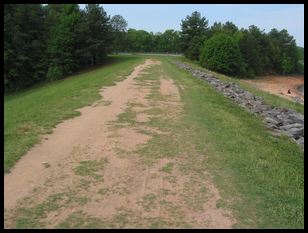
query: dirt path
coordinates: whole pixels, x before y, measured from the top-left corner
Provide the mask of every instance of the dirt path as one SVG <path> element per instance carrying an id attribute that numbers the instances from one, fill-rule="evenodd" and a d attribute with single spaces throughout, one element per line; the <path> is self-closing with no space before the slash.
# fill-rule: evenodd
<path id="1" fill-rule="evenodd" d="M 218 191 L 210 179 L 210 174 L 203 173 L 207 178 L 196 175 L 194 171 L 182 172 L 180 168 L 181 164 L 186 163 L 185 155 L 169 157 L 146 158 L 141 152 L 144 147 L 151 140 L 159 138 L 161 134 L 173 137 L 167 129 L 163 131 L 149 123 L 157 116 L 157 112 L 165 110 L 164 114 L 159 115 L 160 119 L 175 119 L 182 110 L 182 105 L 179 90 L 173 80 L 163 74 L 154 79 L 146 78 L 152 69 L 159 69 L 160 61 L 147 59 L 144 64 L 137 66 L 132 73 L 123 81 L 101 91 L 102 100 L 90 106 L 80 109 L 81 116 L 66 121 L 58 125 L 50 135 L 45 135 L 41 143 L 33 147 L 4 178 L 4 192 L 5 228 L 28 227 L 56 228 L 60 227 L 69 228 L 79 227 L 90 228 L 133 228 L 140 227 L 144 228 L 155 227 L 230 228 L 235 222 L 228 211 L 217 207 L 220 196 Z"/>
<path id="2" fill-rule="evenodd" d="M 304 94 L 298 90 L 298 87 L 304 85 L 304 77 L 302 76 L 295 76 L 297 77 L 289 76 L 266 76 L 264 77 L 252 80 L 244 80 L 242 81 L 250 84 L 256 87 L 276 95 L 282 96 L 282 97 L 287 99 L 292 100 L 292 97 L 297 97 L 304 101 Z M 291 93 L 288 93 L 289 88 Z"/>

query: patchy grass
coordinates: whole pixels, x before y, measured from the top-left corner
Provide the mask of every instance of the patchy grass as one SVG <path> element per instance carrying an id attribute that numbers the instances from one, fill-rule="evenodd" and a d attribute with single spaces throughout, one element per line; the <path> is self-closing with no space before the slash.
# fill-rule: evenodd
<path id="1" fill-rule="evenodd" d="M 109 191 L 109 189 L 107 188 L 102 188 L 98 190 L 98 193 L 102 195 L 104 195 L 108 193 Z"/>
<path id="2" fill-rule="evenodd" d="M 93 178 L 96 180 L 101 180 L 103 179 L 102 175 L 99 174 L 97 174 L 103 170 L 107 162 L 107 159 L 105 158 L 100 159 L 102 160 L 96 161 L 98 160 L 93 160 L 81 161 L 79 166 L 77 166 L 74 170 L 75 174 L 81 176 L 85 176 Z"/>
<path id="3" fill-rule="evenodd" d="M 220 191 L 225 204 L 232 209 L 237 221 L 236 227 L 277 228 L 304 228 L 304 176 L 303 153 L 296 144 L 286 137 L 274 137 L 267 131 L 260 118 L 256 117 L 244 110 L 202 81 L 197 79 L 187 72 L 178 68 L 169 62 L 171 58 L 161 58 L 166 73 L 180 85 L 184 87 L 181 91 L 181 95 L 184 106 L 184 116 L 179 124 L 173 126 L 172 135 L 182 135 L 176 141 L 179 152 L 187 152 L 187 161 L 181 171 L 193 170 L 200 174 L 203 169 L 211 172 L 214 182 Z M 175 147 L 173 142 L 166 147 Z"/>
<path id="4" fill-rule="evenodd" d="M 172 119 L 168 119 L 165 114 L 171 109 L 162 109 L 156 103 L 162 99 L 154 97 L 158 91 L 156 85 L 152 89 L 152 94 L 148 99 L 153 101 L 151 105 L 159 109 L 146 125 L 171 133 L 167 135 L 154 135 L 150 141 L 137 151 L 144 158 L 144 162 L 149 165 L 154 164 L 157 159 L 181 157 L 184 161 L 177 165 L 182 173 L 198 177 L 195 185 L 191 187 L 191 193 L 185 191 L 183 198 L 192 208 L 200 210 L 207 197 L 207 186 L 201 187 L 199 182 L 203 177 L 205 171 L 209 171 L 216 186 L 220 191 L 222 201 L 217 204 L 219 207 L 231 209 L 238 223 L 233 227 L 244 228 L 303 228 L 304 198 L 303 153 L 297 144 L 286 137 L 277 137 L 270 134 L 264 125 L 261 118 L 255 116 L 231 101 L 202 81 L 197 79 L 187 72 L 178 68 L 169 61 L 174 58 L 161 58 L 162 64 L 162 69 L 150 70 L 148 75 L 143 76 L 144 80 L 158 78 L 162 72 L 174 80 L 180 88 L 181 99 L 184 105 L 183 113 Z M 177 179 L 173 176 L 168 176 L 163 178 L 176 185 Z M 286 105 L 291 106 L 292 102 L 282 100 Z M 151 115 L 148 110 L 147 114 Z"/>
<path id="5" fill-rule="evenodd" d="M 58 224 L 56 228 L 63 229 L 94 229 L 107 228 L 111 226 L 107 224 L 107 223 L 100 219 L 95 217 L 90 216 L 87 214 L 81 211 L 77 211 L 68 216 L 64 221 L 59 224 Z"/>
<path id="6" fill-rule="evenodd" d="M 132 110 L 132 106 L 130 106 L 125 110 L 126 111 L 118 115 L 117 120 L 113 123 L 121 124 L 119 125 L 123 124 L 127 124 L 131 126 L 132 126 L 136 124 L 136 118 L 137 112 L 136 112 Z"/>
<path id="7" fill-rule="evenodd" d="M 138 202 L 138 203 L 142 205 L 143 209 L 148 212 L 154 209 L 156 209 L 157 205 L 157 196 L 154 194 L 148 194 L 142 197 L 142 201 Z"/>
<path id="8" fill-rule="evenodd" d="M 68 191 L 70 192 L 52 194 L 46 198 L 43 202 L 32 207 L 20 207 L 15 210 L 14 217 L 16 225 L 15 227 L 20 229 L 20 228 L 24 229 L 37 228 L 44 228 L 46 223 L 45 221 L 49 213 L 56 211 L 63 207 L 71 206 L 76 205 L 80 206 L 86 204 L 89 200 L 89 198 L 81 196 L 74 192 Z"/>
<path id="9" fill-rule="evenodd" d="M 161 171 L 171 174 L 174 166 L 174 163 L 169 163 L 165 165 L 161 170 Z"/>
<path id="10" fill-rule="evenodd" d="M 246 111 L 219 93 L 202 81 L 197 79 L 187 72 L 178 68 L 169 61 L 174 58 L 161 57 L 162 65 L 159 69 L 150 69 L 146 71 L 150 74 L 141 75 L 140 81 L 152 80 L 151 93 L 148 97 L 154 109 L 146 111 L 151 117 L 144 125 L 169 133 L 168 135 L 160 134 L 153 134 L 151 139 L 134 153 L 138 153 L 143 162 L 149 166 L 161 158 L 176 159 L 174 165 L 168 164 L 162 170 L 164 175 L 163 179 L 170 182 L 174 186 L 179 185 L 177 176 L 170 175 L 176 165 L 177 171 L 189 179 L 184 184 L 181 197 L 185 205 L 179 206 L 165 198 L 170 192 L 166 190 L 160 190 L 159 194 L 149 193 L 138 201 L 145 211 L 150 212 L 159 207 L 168 215 L 164 218 L 157 217 L 145 218 L 145 222 L 140 222 L 140 216 L 129 210 L 119 210 L 109 219 L 99 219 L 82 212 L 75 212 L 57 226 L 59 228 L 114 228 L 135 227 L 147 225 L 151 228 L 193 227 L 186 223 L 183 208 L 187 206 L 193 210 L 201 211 L 208 197 L 208 189 L 203 181 L 208 178 L 206 174 L 210 173 L 213 182 L 220 192 L 221 199 L 216 203 L 217 208 L 231 209 L 237 224 L 233 227 L 242 228 L 304 228 L 304 176 L 303 153 L 297 145 L 286 137 L 274 137 L 266 129 L 261 119 Z M 73 193 L 51 197 L 40 204 L 18 210 L 16 216 L 16 225 L 20 228 L 39 228 L 44 227 L 46 216 L 64 206 L 83 205 L 88 201 L 86 197 L 80 197 Z M 163 73 L 173 79 L 180 88 L 181 100 L 183 104 L 183 111 L 174 117 L 168 117 L 169 108 L 163 108 L 159 103 L 168 99 L 159 97 L 159 77 Z M 99 172 L 105 165 L 99 161 L 82 161 L 75 169 L 76 174 L 85 180 L 89 177 L 94 179 L 101 178 Z M 18 130 L 24 135 L 29 135 L 37 126 L 23 123 Z M 121 122 L 135 124 L 134 115 L 131 111 L 128 115 L 122 115 Z M 126 194 L 127 190 L 121 186 L 115 186 L 110 189 L 110 193 Z M 102 195 L 109 194 L 109 190 L 102 189 L 97 192 Z M 86 188 L 85 181 L 81 181 L 80 186 Z M 134 59 L 131 64 L 142 59 Z M 116 65 L 118 70 L 120 65 Z"/>
<path id="11" fill-rule="evenodd" d="M 152 229 L 165 229 L 170 228 L 170 225 L 164 218 L 160 217 L 153 217 L 151 218 L 146 218 L 146 219 L 149 223 L 149 228 Z"/>
<path id="12" fill-rule="evenodd" d="M 111 86 L 117 81 L 123 80 L 133 69 L 138 64 L 142 62 L 145 58 L 133 56 L 112 56 L 107 64 L 99 68 L 68 77 L 68 78 L 51 83 L 37 86 L 21 92 L 4 96 L 4 171 L 8 172 L 20 158 L 24 154 L 35 144 L 40 141 L 40 135 L 52 132 L 52 128 L 62 121 L 81 114 L 74 110 L 90 104 L 100 99 L 99 89 L 104 86 Z"/>

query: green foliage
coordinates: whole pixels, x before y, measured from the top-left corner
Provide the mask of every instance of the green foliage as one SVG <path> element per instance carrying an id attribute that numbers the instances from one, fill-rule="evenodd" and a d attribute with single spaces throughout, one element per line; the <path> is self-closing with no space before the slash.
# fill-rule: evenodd
<path id="1" fill-rule="evenodd" d="M 201 46 L 203 43 L 205 39 L 205 37 L 202 37 L 196 36 L 192 38 L 188 48 L 184 54 L 187 58 L 189 58 L 193 60 L 197 60 L 199 58 L 202 46 Z"/>
<path id="2" fill-rule="evenodd" d="M 155 33 L 149 32 L 142 30 L 129 29 L 126 34 L 124 42 L 123 51 L 130 52 L 147 52 L 170 53 L 181 53 L 180 46 L 180 32 L 173 30 L 167 30 L 163 33 Z"/>
<path id="3" fill-rule="evenodd" d="M 129 29 L 127 35 L 128 51 L 133 52 L 148 52 L 152 51 L 152 37 L 151 33 L 145 32 L 147 31 L 141 30 Z"/>
<path id="4" fill-rule="evenodd" d="M 304 74 L 304 48 L 302 47 L 297 47 L 298 59 L 299 59 L 298 62 L 297 69 L 298 73 L 303 74 Z"/>
<path id="5" fill-rule="evenodd" d="M 51 66 L 53 67 L 49 67 L 48 72 L 46 77 L 48 79 L 46 80 L 53 81 L 63 78 L 63 73 L 60 67 L 56 66 Z"/>
<path id="6" fill-rule="evenodd" d="M 216 22 L 208 29 L 208 20 L 196 11 L 186 17 L 181 24 L 181 31 L 167 30 L 162 33 L 156 33 L 133 29 L 126 30 L 127 22 L 121 15 L 114 15 L 111 19 L 99 4 L 88 4 L 82 11 L 77 4 L 50 4 L 46 5 L 34 4 L 5 4 L 4 11 L 4 88 L 6 92 L 17 91 L 43 81 L 50 81 L 60 79 L 80 69 L 101 64 L 105 61 L 108 53 L 117 52 L 138 52 L 183 53 L 189 59 L 198 60 L 205 40 L 208 40 L 218 34 L 224 33 L 232 37 L 239 46 L 245 64 L 238 64 L 242 68 L 231 71 L 226 71 L 230 74 L 243 75 L 250 77 L 270 73 L 287 74 L 304 72 L 303 63 L 303 49 L 297 47 L 295 41 L 285 29 L 280 31 L 273 29 L 267 34 L 252 24 L 247 30 L 243 29 L 239 30 L 236 25 L 229 21 L 225 23 Z"/>
<path id="7" fill-rule="evenodd" d="M 181 46 L 185 56 L 190 59 L 194 60 L 198 60 L 200 52 L 200 49 L 205 38 L 208 32 L 208 21 L 205 17 L 201 17 L 201 14 L 196 11 L 191 14 L 191 16 L 186 16 L 185 20 L 182 20 L 181 29 L 182 27 L 181 36 Z"/>
<path id="8" fill-rule="evenodd" d="M 222 33 L 212 37 L 212 38 L 205 42 L 200 58 L 200 62 L 203 67 L 229 75 L 235 76 L 243 73 L 244 66 L 241 55 L 240 50 L 237 44 L 232 37 Z"/>
<path id="9" fill-rule="evenodd" d="M 44 43 L 45 31 L 44 25 L 40 22 L 44 22 L 44 11 L 40 4 L 28 4 L 24 5 L 18 4 L 14 5 L 6 4 L 4 8 L 4 84 L 5 91 L 16 91 L 29 86 L 38 81 L 42 80 L 43 76 L 47 69 L 44 60 L 44 52 L 46 48 L 46 44 Z"/>
<path id="10" fill-rule="evenodd" d="M 112 17 L 110 21 L 112 29 L 112 37 L 113 49 L 116 53 L 120 51 L 125 51 L 125 39 L 127 27 L 127 21 L 120 15 L 116 15 Z"/>
<path id="11" fill-rule="evenodd" d="M 287 74 L 294 73 L 298 71 L 298 60 L 299 60 L 297 47 L 294 38 L 288 34 L 287 30 L 283 29 L 284 30 L 278 31 L 277 29 L 273 29 L 269 32 L 268 36 L 273 45 L 275 49 L 273 53 L 272 52 L 272 60 L 275 65 L 276 66 L 272 67 L 274 71 L 283 74 Z"/>
<path id="12" fill-rule="evenodd" d="M 111 31 L 110 20 L 103 8 L 96 4 L 87 5 L 85 10 L 80 10 L 78 4 L 53 4 L 44 6 L 39 4 L 18 4 L 14 5 L 6 4 L 4 10 L 4 83 L 6 92 L 17 91 L 35 84 L 42 81 L 50 81 L 63 78 L 79 69 L 103 63 L 111 49 L 112 29 Z"/>
<path id="13" fill-rule="evenodd" d="M 49 61 L 50 67 L 47 74 L 47 79 L 52 80 L 61 78 L 65 75 L 69 74 L 77 68 L 77 61 L 74 49 L 78 40 L 75 36 L 75 29 L 78 23 L 80 16 L 79 10 L 77 4 L 68 4 L 63 7 L 63 11 L 60 17 L 58 24 L 53 27 L 50 40 L 48 45 Z"/>
<path id="14" fill-rule="evenodd" d="M 262 63 L 260 51 L 258 49 L 258 43 L 255 37 L 250 34 L 247 30 L 245 30 L 242 37 L 239 41 L 239 47 L 245 63 L 246 67 L 246 75 L 250 77 L 261 74 L 262 72 Z"/>
<path id="15" fill-rule="evenodd" d="M 180 33 L 179 31 L 171 30 L 167 30 L 163 33 L 158 33 L 154 35 L 154 48 L 157 52 L 166 53 L 179 53 L 180 51 L 179 45 L 180 43 Z"/>
<path id="16" fill-rule="evenodd" d="M 239 30 L 233 23 L 229 22 L 223 24 L 215 22 L 211 28 L 209 34 L 211 38 L 218 34 L 224 33 L 232 37 L 239 47 L 244 63 L 241 69 L 232 71 L 238 76 L 253 77 L 256 75 L 262 75 L 270 73 L 287 74 L 302 72 L 302 63 L 298 62 L 300 56 L 293 37 L 288 34 L 287 30 L 278 31 L 277 29 L 273 29 L 267 34 L 254 25 L 249 26 L 249 28 Z"/>
<path id="17" fill-rule="evenodd" d="M 236 34 L 234 33 L 238 32 L 238 29 L 236 25 L 229 21 L 228 21 L 224 24 L 223 24 L 219 22 L 214 22 L 214 23 L 209 30 L 209 33 L 210 37 L 218 33 L 222 33 L 222 32 L 226 34 L 231 35 Z"/>
<path id="18" fill-rule="evenodd" d="M 299 60 L 304 60 L 304 48 L 302 47 L 297 46 L 299 47 L 297 47 L 298 55 Z"/>
<path id="19" fill-rule="evenodd" d="M 283 74 L 287 74 L 292 73 L 293 69 L 294 69 L 293 66 L 292 61 L 290 57 L 285 57 L 287 56 L 283 57 L 281 66 L 282 72 Z"/>

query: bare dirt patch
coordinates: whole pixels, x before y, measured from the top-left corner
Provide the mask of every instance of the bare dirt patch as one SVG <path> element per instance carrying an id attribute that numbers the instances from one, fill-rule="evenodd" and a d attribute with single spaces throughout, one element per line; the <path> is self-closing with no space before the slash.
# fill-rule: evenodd
<path id="1" fill-rule="evenodd" d="M 250 80 L 243 80 L 243 82 L 248 83 L 254 86 L 263 90 L 290 100 L 292 100 L 292 97 L 299 97 L 303 102 L 304 100 L 304 95 L 298 89 L 298 87 L 304 85 L 304 77 L 302 76 L 264 76 L 266 77 L 261 77 L 256 79 Z M 291 93 L 287 93 L 289 89 Z"/>
<path id="2" fill-rule="evenodd" d="M 208 175 L 196 173 L 193 167 L 189 171 L 187 164 L 192 155 L 175 154 L 168 155 L 166 150 L 160 154 L 154 151 L 155 156 L 150 158 L 142 152 L 142 148 L 150 144 L 151 140 L 166 146 L 165 140 L 172 137 L 177 141 L 177 135 L 171 134 L 167 124 L 167 120 L 175 122 L 183 108 L 178 88 L 172 79 L 162 74 L 155 79 L 146 77 L 151 75 L 150 69 L 158 69 L 160 61 L 147 59 L 144 64 L 138 65 L 126 79 L 115 86 L 102 89 L 101 94 L 104 100 L 79 110 L 82 115 L 66 121 L 58 125 L 46 140 L 32 148 L 16 165 L 9 174 L 5 175 L 5 227 L 9 228 L 30 226 L 46 228 L 73 227 L 79 226 L 101 228 L 231 228 L 234 223 L 232 216 L 227 210 L 216 207 L 221 196 Z M 185 173 L 181 170 L 183 166 L 187 167 Z M 47 168 L 42 162 L 49 164 Z M 197 155 L 204 159 L 204 155 Z M 196 154 L 196 150 L 190 152 Z"/>
<path id="3" fill-rule="evenodd" d="M 62 164 L 63 160 L 69 157 L 73 154 L 73 159 L 80 160 L 74 151 L 76 147 L 81 148 L 87 148 L 82 151 L 78 150 L 84 158 L 97 157 L 101 157 L 104 151 L 110 149 L 112 146 L 106 137 L 107 126 L 107 122 L 114 120 L 123 110 L 127 102 L 136 96 L 136 92 L 133 88 L 133 79 L 138 76 L 141 71 L 155 62 L 147 59 L 144 64 L 137 66 L 132 73 L 123 81 L 113 87 L 107 88 L 101 92 L 104 101 L 109 101 L 112 103 L 107 106 L 94 105 L 78 109 L 82 114 L 78 117 L 66 121 L 60 124 L 54 129 L 52 134 L 43 136 L 49 139 L 33 147 L 16 165 L 9 174 L 6 174 L 4 180 L 4 194 L 5 198 L 4 205 L 5 208 L 13 208 L 17 200 L 25 196 L 30 193 L 32 189 L 38 186 L 43 185 L 47 178 L 56 173 L 61 172 L 58 167 L 58 164 Z M 46 162 L 51 165 L 47 170 L 41 163 Z"/>
<path id="4" fill-rule="evenodd" d="M 173 95 L 175 97 L 179 97 L 179 93 L 178 89 L 175 85 L 173 80 L 166 77 L 164 77 L 160 79 L 161 84 L 160 85 L 160 91 L 161 95 Z"/>

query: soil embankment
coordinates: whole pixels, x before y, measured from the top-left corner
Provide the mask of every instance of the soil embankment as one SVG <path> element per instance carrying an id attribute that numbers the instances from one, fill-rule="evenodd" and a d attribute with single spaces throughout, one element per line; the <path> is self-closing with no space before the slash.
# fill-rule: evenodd
<path id="1" fill-rule="evenodd" d="M 250 80 L 243 80 L 243 82 L 248 83 L 260 89 L 282 97 L 290 100 L 294 100 L 294 98 L 300 98 L 301 101 L 304 101 L 304 94 L 303 90 L 304 80 L 304 76 L 266 76 L 262 77 Z"/>

